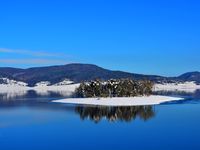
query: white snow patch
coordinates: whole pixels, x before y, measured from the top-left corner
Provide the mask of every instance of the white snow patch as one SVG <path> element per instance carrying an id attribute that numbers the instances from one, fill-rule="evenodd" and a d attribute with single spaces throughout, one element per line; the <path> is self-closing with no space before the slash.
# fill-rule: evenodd
<path id="1" fill-rule="evenodd" d="M 19 81 L 14 80 L 6 78 L 0 78 L 1 82 L 4 82 L 1 84 L 0 85 L 13 85 L 11 86 L 16 85 L 23 86 L 27 86 L 27 83 L 26 83 Z"/>
<path id="2" fill-rule="evenodd" d="M 8 96 L 6 97 L 9 98 L 18 96 L 22 96 L 26 94 L 29 90 L 33 90 L 39 95 L 49 95 L 50 92 L 54 92 L 59 94 L 63 96 L 67 96 L 71 95 L 80 84 L 76 84 L 64 85 L 56 86 L 54 85 L 48 86 L 45 84 L 41 84 L 37 86 L 34 87 L 24 86 L 17 84 L 0 84 L 0 94 L 4 94 Z"/>
<path id="3" fill-rule="evenodd" d="M 73 84 L 74 82 L 68 79 L 64 79 L 64 80 L 58 83 L 54 84 L 55 86 L 66 85 Z"/>
<path id="4" fill-rule="evenodd" d="M 31 87 L 32 90 L 36 91 L 37 94 L 42 95 L 48 95 L 50 92 L 54 92 L 59 94 L 63 96 L 67 96 L 71 95 L 80 84 L 71 84 L 69 85 L 57 85 L 45 86 L 45 85 L 43 86 L 39 86 Z"/>
<path id="5" fill-rule="evenodd" d="M 22 96 L 26 94 L 28 90 L 28 87 L 24 86 L 16 85 L 10 85 L 0 84 L 0 94 L 3 94 L 3 99 L 13 98 L 18 96 Z"/>
<path id="6" fill-rule="evenodd" d="M 183 100 L 183 98 L 171 97 L 165 96 L 161 96 L 151 95 L 153 96 L 149 96 L 133 97 L 123 97 L 105 98 L 69 98 L 65 99 L 55 100 L 53 102 L 61 103 L 76 104 L 93 105 L 110 106 L 132 106 L 149 105 L 154 105 L 166 102 L 172 101 Z"/>
<path id="7" fill-rule="evenodd" d="M 49 81 L 43 81 L 36 83 L 35 86 L 47 86 L 51 84 Z"/>
<path id="8" fill-rule="evenodd" d="M 169 83 L 159 84 L 155 84 L 154 89 L 154 91 L 179 91 L 188 92 L 192 92 L 192 93 L 199 89 L 200 89 L 200 85 L 198 85 L 193 81 L 189 82 L 179 83 Z"/>

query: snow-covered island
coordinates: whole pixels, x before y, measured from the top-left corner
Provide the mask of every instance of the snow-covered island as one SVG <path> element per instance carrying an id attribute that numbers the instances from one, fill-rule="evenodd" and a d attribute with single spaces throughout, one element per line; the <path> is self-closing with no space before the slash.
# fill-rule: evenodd
<path id="1" fill-rule="evenodd" d="M 149 96 L 133 97 L 123 97 L 105 98 L 68 98 L 59 100 L 55 100 L 52 102 L 61 103 L 74 104 L 87 105 L 91 105 L 108 106 L 133 106 L 150 105 L 154 105 L 163 103 L 172 101 L 185 100 L 182 98 L 174 97 L 164 96 L 153 95 Z"/>
<path id="2" fill-rule="evenodd" d="M 75 90 L 76 95 L 82 98 L 69 98 L 58 100 L 53 101 L 53 102 L 62 103 L 74 104 L 89 105 L 110 106 L 129 106 L 150 105 L 154 105 L 166 102 L 172 101 L 183 100 L 183 98 L 172 97 L 166 96 L 152 95 L 153 84 L 152 82 L 147 80 L 137 81 L 129 79 L 125 79 L 115 80 L 111 79 L 113 80 L 103 81 L 97 80 L 85 83 L 81 83 L 79 87 Z"/>

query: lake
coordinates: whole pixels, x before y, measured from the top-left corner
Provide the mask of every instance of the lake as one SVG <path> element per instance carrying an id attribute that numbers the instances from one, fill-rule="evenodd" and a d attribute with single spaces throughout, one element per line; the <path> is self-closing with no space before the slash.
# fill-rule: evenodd
<path id="1" fill-rule="evenodd" d="M 200 150 L 200 100 L 198 92 L 195 94 L 185 94 L 183 95 L 187 100 L 179 102 L 174 102 L 153 106 L 121 107 L 100 107 L 82 106 L 63 104 L 52 103 L 51 100 L 60 98 L 63 96 L 55 93 L 50 93 L 47 95 L 38 95 L 33 92 L 35 91 L 29 91 L 27 94 L 15 94 L 5 93 L 0 95 L 0 150 L 11 150 L 15 149 L 20 150 L 35 150 L 37 149 L 48 150 L 85 149 L 113 149 L 117 150 L 132 149 L 165 149 L 193 149 Z"/>

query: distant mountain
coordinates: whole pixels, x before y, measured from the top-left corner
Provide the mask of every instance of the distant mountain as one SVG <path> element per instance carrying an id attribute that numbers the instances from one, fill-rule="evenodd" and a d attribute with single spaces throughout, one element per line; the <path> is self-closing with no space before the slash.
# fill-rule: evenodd
<path id="1" fill-rule="evenodd" d="M 68 64 L 66 65 L 55 66 L 43 67 L 38 67 L 25 69 L 13 68 L 3 67 L 5 68 L 0 68 L 0 77 L 4 77 L 18 81 L 22 81 L 26 83 L 28 83 L 29 86 L 33 86 L 37 83 L 43 81 L 48 81 L 52 84 L 54 84 L 63 81 L 64 79 L 68 79 L 75 82 L 75 83 L 85 81 L 92 80 L 97 78 L 100 79 L 105 80 L 113 78 L 113 79 L 126 78 L 130 78 L 138 80 L 141 79 L 147 79 L 151 80 L 155 82 L 173 82 L 177 80 L 191 81 L 195 81 L 200 82 L 200 77 L 199 73 L 191 75 L 187 75 L 188 73 L 182 75 L 178 77 L 170 78 L 161 76 L 153 75 L 147 75 L 131 73 L 120 71 L 114 71 L 102 68 L 98 66 L 89 64 Z M 194 80 L 191 79 L 196 79 Z"/>
<path id="2" fill-rule="evenodd" d="M 197 81 L 195 82 L 200 83 L 200 72 L 189 72 L 184 74 L 183 74 L 178 77 L 178 79 L 185 81 Z"/>

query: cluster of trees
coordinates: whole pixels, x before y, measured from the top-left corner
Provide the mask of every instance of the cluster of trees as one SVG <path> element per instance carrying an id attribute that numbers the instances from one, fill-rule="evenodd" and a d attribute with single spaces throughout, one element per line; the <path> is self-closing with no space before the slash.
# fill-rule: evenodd
<path id="1" fill-rule="evenodd" d="M 145 121 L 155 116 L 155 111 L 153 107 L 151 106 L 138 106 L 120 107 L 83 107 L 79 106 L 78 108 L 77 106 L 75 111 L 80 115 L 80 117 L 82 120 L 89 119 L 95 122 L 96 123 L 98 123 L 104 118 L 111 122 L 122 121 L 129 122 L 134 120 L 137 118 L 139 118 Z"/>
<path id="2" fill-rule="evenodd" d="M 81 83 L 79 87 L 77 88 L 75 93 L 77 97 L 85 97 L 83 98 L 90 97 L 130 97 L 146 95 L 151 95 L 152 93 L 153 84 L 151 81 L 147 80 L 142 80 L 138 81 L 130 79 L 113 79 L 106 81 L 96 80 L 94 81 Z"/>

